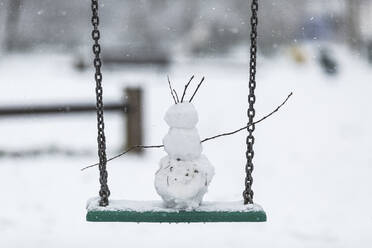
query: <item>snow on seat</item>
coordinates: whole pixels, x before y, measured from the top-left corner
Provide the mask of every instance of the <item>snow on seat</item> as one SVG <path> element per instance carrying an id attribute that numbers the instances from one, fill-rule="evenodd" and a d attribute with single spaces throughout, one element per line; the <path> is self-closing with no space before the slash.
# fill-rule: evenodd
<path id="1" fill-rule="evenodd" d="M 118 200 L 110 200 L 109 206 L 105 207 L 100 207 L 98 203 L 99 199 L 97 198 L 93 198 L 87 202 L 87 213 L 86 220 L 94 222 L 169 222 L 167 223 L 176 222 L 176 223 L 183 222 L 189 223 L 190 222 L 262 222 L 266 221 L 266 214 L 260 205 L 252 204 L 244 205 L 242 201 L 230 202 L 205 202 L 198 208 L 191 210 L 180 210 L 169 208 L 165 208 L 162 201 L 140 201 Z"/>

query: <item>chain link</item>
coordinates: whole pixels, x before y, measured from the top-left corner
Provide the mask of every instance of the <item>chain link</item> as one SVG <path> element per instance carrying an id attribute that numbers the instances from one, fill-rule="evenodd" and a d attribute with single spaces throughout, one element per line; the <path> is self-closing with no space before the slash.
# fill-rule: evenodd
<path id="1" fill-rule="evenodd" d="M 91 3 L 92 17 L 91 22 L 93 26 L 92 34 L 92 38 L 94 42 L 92 49 L 95 56 L 93 62 L 95 68 L 95 72 L 94 76 L 96 84 L 96 98 L 97 120 L 97 124 L 98 134 L 97 138 L 98 148 L 99 165 L 100 179 L 99 177 L 100 185 L 100 192 L 99 190 L 100 199 L 99 206 L 107 206 L 109 203 L 108 199 L 110 192 L 107 183 L 108 174 L 106 168 L 107 161 L 106 152 L 106 142 L 104 130 L 103 101 L 102 75 L 101 70 L 102 63 L 100 57 L 101 48 L 99 42 L 100 36 L 100 32 L 98 29 L 99 24 L 98 7 L 98 0 L 92 0 Z"/>
<path id="2" fill-rule="evenodd" d="M 258 10 L 258 0 L 252 0 L 251 9 L 252 16 L 250 20 L 251 26 L 251 32 L 250 36 L 251 40 L 250 53 L 250 67 L 249 90 L 249 94 L 248 99 L 249 107 L 247 112 L 248 120 L 248 135 L 246 141 L 247 146 L 246 157 L 247 161 L 245 169 L 246 174 L 245 181 L 245 189 L 243 192 L 244 204 L 253 204 L 253 194 L 252 185 L 253 181 L 252 174 L 254 167 L 253 162 L 254 152 L 253 147 L 255 139 L 253 135 L 255 128 L 254 122 L 253 122 L 255 114 L 254 104 L 256 100 L 255 93 L 254 93 L 256 86 L 256 81 L 255 77 L 256 75 L 257 41 L 257 30 L 258 18 L 257 14 Z"/>

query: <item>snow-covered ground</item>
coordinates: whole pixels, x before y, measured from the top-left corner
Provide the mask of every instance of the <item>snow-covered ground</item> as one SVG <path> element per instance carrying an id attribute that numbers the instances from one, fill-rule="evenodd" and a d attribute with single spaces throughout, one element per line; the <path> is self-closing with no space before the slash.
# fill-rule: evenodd
<path id="1" fill-rule="evenodd" d="M 337 55 L 340 61 L 340 74 L 332 77 L 323 74 L 314 57 L 310 57 L 305 65 L 297 65 L 284 55 L 270 60 L 260 58 L 258 70 L 257 103 L 257 118 L 269 112 L 293 90 L 294 95 L 282 110 L 256 127 L 254 185 L 255 201 L 267 211 L 268 223 L 158 224 L 106 223 L 85 223 L 85 205 L 88 198 L 98 195 L 98 174 L 96 168 L 81 172 L 80 168 L 95 161 L 96 135 L 95 115 L 43 117 L 0 119 L 0 149 L 15 150 L 54 145 L 76 149 L 90 149 L 93 154 L 79 157 L 45 156 L 36 158 L 0 159 L 0 247 L 178 247 L 370 247 L 372 243 L 372 155 L 371 151 L 372 125 L 372 68 L 341 47 Z M 159 144 L 169 128 L 163 120 L 163 115 L 172 102 L 165 77 L 168 73 L 180 91 L 191 75 L 207 77 L 194 102 L 199 114 L 198 130 L 202 138 L 241 127 L 246 121 L 248 68 L 246 63 L 204 60 L 175 63 L 168 71 L 154 68 L 129 68 L 121 70 L 104 70 L 105 100 L 119 100 L 123 95 L 123 87 L 141 85 L 145 88 L 145 108 L 146 144 Z M 17 104 L 77 102 L 94 102 L 94 84 L 91 71 L 80 73 L 73 70 L 69 56 L 53 55 L 15 55 L 0 58 L 1 95 L 0 102 L 1 106 Z M 243 186 L 245 159 L 245 133 L 204 143 L 204 152 L 216 169 L 216 174 L 205 197 L 207 201 L 240 200 Z M 109 183 L 113 199 L 158 200 L 153 183 L 159 160 L 165 153 L 162 149 L 146 151 L 145 156 L 128 155 L 109 164 Z M 106 130 L 109 156 L 115 154 L 121 149 L 124 126 L 121 116 L 106 114 Z"/>

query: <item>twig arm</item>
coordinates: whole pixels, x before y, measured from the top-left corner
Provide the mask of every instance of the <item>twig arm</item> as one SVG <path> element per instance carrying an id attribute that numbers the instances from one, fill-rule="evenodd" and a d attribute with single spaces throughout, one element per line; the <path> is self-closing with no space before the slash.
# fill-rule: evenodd
<path id="1" fill-rule="evenodd" d="M 269 117 L 278 111 L 288 100 L 293 94 L 293 92 L 291 92 L 287 97 L 278 107 L 268 114 L 263 117 L 257 121 L 253 122 L 253 124 L 257 124 L 261 122 Z M 224 133 L 210 137 L 206 138 L 201 141 L 201 143 L 214 139 L 224 136 L 226 136 L 234 134 L 247 129 L 249 125 L 248 125 L 234 131 L 226 133 Z"/>
<path id="2" fill-rule="evenodd" d="M 151 146 L 136 145 L 119 154 L 114 156 L 114 157 L 109 158 L 107 161 L 108 162 L 126 154 L 127 153 L 135 149 L 143 149 L 156 148 L 160 148 L 164 146 L 165 145 L 149 145 Z M 98 165 L 99 165 L 99 163 L 95 163 L 95 164 L 90 165 L 83 168 L 80 170 L 82 171 L 86 169 L 94 167 Z"/>

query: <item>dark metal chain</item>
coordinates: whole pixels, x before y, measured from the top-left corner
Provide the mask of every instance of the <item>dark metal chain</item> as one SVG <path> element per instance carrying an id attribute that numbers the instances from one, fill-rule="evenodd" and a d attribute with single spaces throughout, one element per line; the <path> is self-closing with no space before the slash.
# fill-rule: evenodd
<path id="1" fill-rule="evenodd" d="M 109 203 L 108 199 L 110 192 L 107 183 L 108 174 L 106 168 L 107 161 L 106 152 L 106 142 L 104 130 L 103 102 L 102 76 L 101 71 L 101 67 L 102 63 L 100 57 L 101 48 L 99 42 L 100 37 L 100 33 L 98 29 L 99 24 L 98 9 L 98 0 L 91 0 L 92 17 L 91 21 L 93 26 L 92 35 L 94 42 L 92 47 L 95 57 L 93 62 L 95 69 L 96 95 L 97 122 L 98 135 L 97 139 L 98 145 L 99 169 L 100 175 L 100 192 L 99 190 L 100 199 L 99 206 L 107 206 Z"/>
<path id="2" fill-rule="evenodd" d="M 258 10 L 258 0 L 252 0 L 251 9 L 252 16 L 250 20 L 251 26 L 251 31 L 250 36 L 251 40 L 250 53 L 250 67 L 249 90 L 249 94 L 248 99 L 249 107 L 247 112 L 248 118 L 248 135 L 246 140 L 247 148 L 246 155 L 247 161 L 245 169 L 246 173 L 245 182 L 245 189 L 243 192 L 244 204 L 249 204 L 253 203 L 253 199 L 252 182 L 253 184 L 252 172 L 254 168 L 253 162 L 254 152 L 253 147 L 255 139 L 254 138 L 253 133 L 255 129 L 255 126 L 253 121 L 255 114 L 254 104 L 256 100 L 255 93 L 254 93 L 256 86 L 256 80 L 255 78 L 256 74 L 257 40 L 257 30 L 258 18 L 257 14 Z"/>

